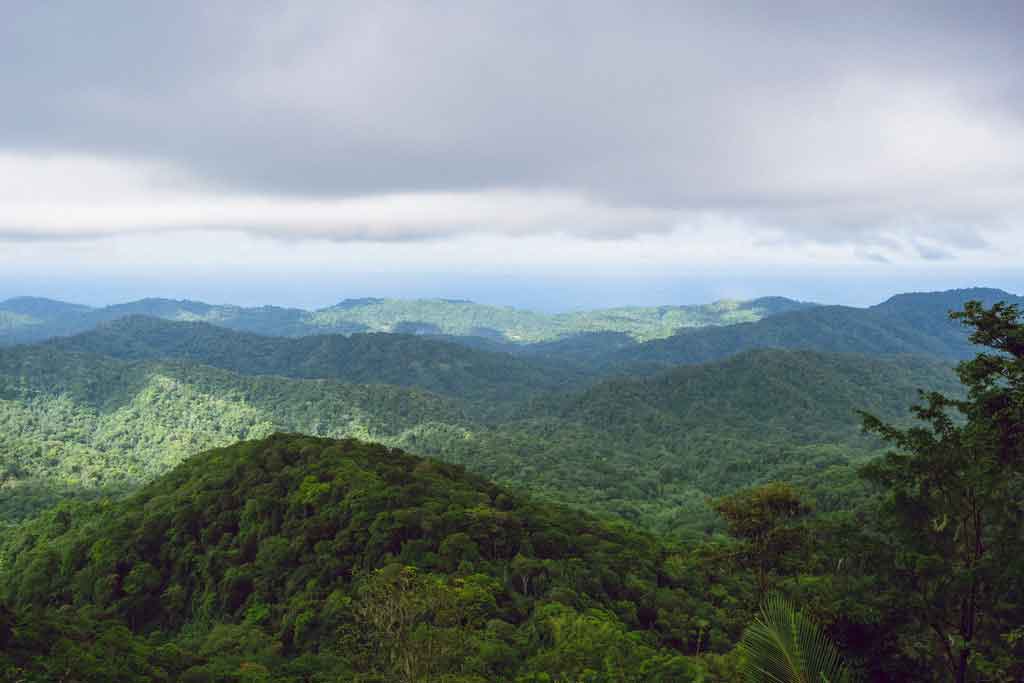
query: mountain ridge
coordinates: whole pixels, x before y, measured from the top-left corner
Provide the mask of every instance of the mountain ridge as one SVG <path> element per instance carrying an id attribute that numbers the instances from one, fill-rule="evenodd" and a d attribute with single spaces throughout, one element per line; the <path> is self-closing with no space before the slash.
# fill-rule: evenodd
<path id="1" fill-rule="evenodd" d="M 953 360 L 963 360 L 972 357 L 976 349 L 968 340 L 968 332 L 957 322 L 949 319 L 948 312 L 961 309 L 966 300 L 979 300 L 988 305 L 1000 301 L 1024 306 L 1024 298 L 998 289 L 972 288 L 928 293 L 899 295 L 875 306 L 864 308 L 831 305 L 780 313 L 757 321 L 728 326 L 684 330 L 670 337 L 612 350 L 599 356 L 599 361 L 611 366 L 646 363 L 653 367 L 714 361 L 740 352 L 763 348 L 880 354 L 926 354 Z"/>
<path id="2" fill-rule="evenodd" d="M 273 429 L 323 435 L 366 436 L 422 454 L 465 465 L 482 475 L 593 511 L 622 516 L 653 528 L 667 527 L 671 519 L 689 515 L 688 525 L 708 518 L 705 495 L 762 481 L 802 463 L 805 477 L 823 466 L 846 466 L 872 454 L 875 445 L 860 434 L 855 410 L 868 408 L 890 419 L 905 419 L 918 389 L 955 389 L 950 365 L 939 360 L 904 357 L 887 358 L 791 351 L 758 351 L 715 363 L 680 368 L 647 378 L 612 378 L 575 391 L 556 391 L 512 404 L 513 410 L 496 415 L 466 402 L 419 389 L 238 373 L 181 360 L 121 360 L 44 344 L 0 351 L 0 458 L 19 466 L 27 478 L 59 484 L 125 477 L 137 482 L 162 471 L 161 452 L 180 459 L 202 448 L 223 445 L 246 434 L 264 435 Z M 814 400 L 776 402 L 769 395 L 799 396 L 815 380 Z M 861 375 L 870 379 L 858 387 L 841 378 Z"/>
<path id="3" fill-rule="evenodd" d="M 319 334 L 294 338 L 272 337 L 220 327 L 204 322 L 184 322 L 134 315 L 105 322 L 90 331 L 42 342 L 49 347 L 66 351 L 83 351 L 125 360 L 185 360 L 250 375 L 276 375 L 301 379 L 328 379 L 352 383 L 377 383 L 418 388 L 469 401 L 488 401 L 495 405 L 519 400 L 543 391 L 582 385 L 591 375 L 576 368 L 518 358 L 506 353 L 472 349 L 446 341 L 420 336 L 389 333 Z"/>
<path id="4" fill-rule="evenodd" d="M 627 307 L 551 315 L 514 307 L 479 304 L 461 299 L 418 299 L 412 300 L 369 298 L 344 300 L 336 305 L 310 311 L 302 309 L 272 306 L 250 307 L 211 304 L 185 299 L 147 298 L 99 308 L 86 307 L 38 298 L 38 310 L 47 310 L 47 316 L 29 320 L 11 317 L 9 326 L 0 327 L 0 344 L 29 343 L 86 331 L 99 323 L 136 313 L 173 320 L 207 322 L 229 328 L 275 336 L 303 336 L 316 333 L 409 332 L 462 336 L 475 335 L 517 343 L 552 340 L 586 331 L 618 329 L 639 338 L 667 336 L 681 326 L 730 323 L 812 305 L 778 297 L 767 297 L 746 302 L 722 301 L 709 304 L 651 307 Z M 10 299 L 0 303 L 0 316 L 24 315 L 17 309 L 25 307 L 25 299 Z"/>

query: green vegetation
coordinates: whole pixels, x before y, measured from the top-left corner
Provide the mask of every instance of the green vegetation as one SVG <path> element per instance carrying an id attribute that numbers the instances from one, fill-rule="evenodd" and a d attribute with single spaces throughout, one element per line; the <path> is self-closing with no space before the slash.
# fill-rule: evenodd
<path id="1" fill-rule="evenodd" d="M 694 681 L 722 666 L 720 653 L 703 658 L 685 656 L 691 629 L 704 652 L 721 653 L 738 638 L 742 622 L 729 618 L 711 627 L 694 621 L 695 615 L 732 605 L 732 595 L 702 597 L 692 591 L 684 560 L 647 535 L 562 509 L 529 502 L 451 466 L 358 442 L 280 435 L 198 455 L 122 502 L 59 508 L 7 538 L 0 555 L 0 598 L 12 607 L 5 610 L 8 630 L 0 664 L 6 679 L 47 680 L 61 672 L 66 680 L 295 681 L 637 681 Z"/>
<path id="2" fill-rule="evenodd" d="M 589 332 L 617 332 L 626 334 L 638 341 L 668 337 L 682 328 L 732 324 L 753 321 L 781 312 L 810 306 L 777 296 L 749 301 L 721 301 L 704 305 L 645 307 L 624 307 L 548 315 L 508 307 L 488 306 L 467 301 L 439 299 L 406 301 L 389 299 L 367 299 L 346 301 L 336 306 L 315 312 L 311 319 L 312 324 L 332 327 L 340 323 L 357 324 L 374 331 L 487 337 L 519 343 L 536 343 Z"/>
<path id="3" fill-rule="evenodd" d="M 300 381 L 273 377 L 247 377 L 203 366 L 166 362 L 128 363 L 86 354 L 60 352 L 46 347 L 26 347 L 0 352 L 0 481 L 5 495 L 0 510 L 14 520 L 52 501 L 54 491 L 112 489 L 121 490 L 150 480 L 198 451 L 286 429 L 328 436 L 354 436 L 397 444 L 437 423 L 452 431 L 465 420 L 458 406 L 433 394 L 384 385 L 355 385 L 319 380 Z"/>
<path id="4" fill-rule="evenodd" d="M 531 493 L 605 514 L 616 515 L 662 533 L 694 535 L 719 526 L 705 499 L 776 478 L 792 481 L 813 492 L 827 509 L 843 508 L 865 495 L 852 467 L 879 453 L 879 441 L 861 434 L 857 408 L 869 409 L 897 422 L 906 422 L 918 388 L 957 392 L 955 376 L 945 363 L 912 357 L 880 358 L 806 352 L 758 351 L 713 364 L 680 368 L 645 379 L 610 380 L 580 393 L 537 399 L 515 418 L 497 426 L 465 433 L 419 435 L 405 445 L 416 452 L 467 465 L 470 469 L 505 484 L 525 487 Z"/>
<path id="5" fill-rule="evenodd" d="M 147 299 L 99 308 L 94 308 L 41 298 L 21 297 L 0 302 L 0 320 L 6 315 L 17 315 L 22 317 L 21 323 L 7 326 L 0 325 L 0 344 L 32 343 L 54 337 L 71 335 L 92 329 L 100 324 L 135 315 L 140 315 L 179 321 L 207 322 L 240 330 L 288 336 L 296 336 L 309 333 L 304 321 L 308 313 L 298 309 L 289 309 L 267 306 L 255 308 L 245 308 L 237 306 L 217 306 L 187 300 Z M 339 332 L 355 332 L 361 329 L 344 329 Z"/>
<path id="6" fill-rule="evenodd" d="M 1024 327 L 1015 306 L 970 303 L 958 317 L 975 329 L 970 339 L 993 349 L 957 367 L 962 389 L 943 378 L 944 366 L 930 361 L 774 351 L 746 354 L 715 365 L 681 368 L 648 379 L 616 380 L 578 394 L 533 400 L 507 425 L 419 429 L 461 419 L 454 403 L 429 394 L 384 387 L 391 395 L 351 393 L 383 432 L 431 442 L 439 432 L 463 429 L 463 440 L 512 428 L 594 438 L 582 478 L 599 471 L 608 444 L 660 445 L 666 459 L 700 427 L 734 431 L 735 443 L 751 446 L 787 435 L 798 445 L 819 445 L 821 436 L 844 439 L 845 448 L 864 450 L 861 488 L 823 468 L 818 489 L 794 487 L 789 452 L 773 463 L 764 452 L 748 462 L 717 446 L 713 453 L 738 464 L 711 505 L 725 533 L 660 539 L 631 525 L 524 496 L 455 465 L 360 441 L 277 434 L 192 456 L 125 497 L 64 502 L 13 528 L 0 538 L 0 677 L 23 681 L 358 681 L 419 683 L 689 681 L 880 681 L 1010 682 L 1024 679 L 1024 528 L 1020 512 L 1024 465 Z M 3 400 L 22 406 L 43 395 L 113 415 L 158 377 L 171 377 L 213 399 L 236 390 L 258 412 L 274 405 L 296 420 L 318 412 L 318 402 L 294 403 L 319 385 L 329 406 L 335 391 L 359 389 L 323 381 L 253 378 L 189 364 L 118 361 L 42 347 L 0 354 Z M 852 436 L 844 403 L 863 401 L 863 425 L 895 449 L 875 459 L 873 435 Z M 935 380 L 908 420 L 894 406 L 910 382 Z M 521 470 L 538 460 L 524 439 L 506 454 Z M 788 480 L 737 488 L 751 476 Z M 158 385 L 151 401 L 176 390 Z M 575 482 L 562 480 L 563 500 Z"/>
<path id="7" fill-rule="evenodd" d="M 761 612 L 745 633 L 742 644 L 745 680 L 749 683 L 852 683 L 853 677 L 847 669 L 837 648 L 814 622 L 779 596 L 770 596 L 762 606 Z"/>
<path id="8" fill-rule="evenodd" d="M 355 299 L 315 311 L 267 306 L 254 308 L 162 299 L 148 299 L 96 309 L 61 302 L 23 297 L 0 302 L 0 344 L 25 343 L 87 331 L 104 322 L 139 315 L 184 322 L 204 322 L 241 331 L 276 336 L 299 336 L 328 333 L 382 332 L 484 338 L 518 344 L 553 340 L 588 332 L 618 331 L 640 341 L 673 335 L 679 328 L 753 321 L 780 312 L 804 308 L 810 305 L 775 296 L 746 302 L 722 301 L 706 305 L 616 308 L 556 315 L 548 315 L 510 307 L 489 306 L 460 300 L 430 299 L 408 300 L 380 299 Z"/>
<path id="9" fill-rule="evenodd" d="M 490 414 L 509 402 L 519 401 L 545 391 L 573 388 L 590 380 L 588 373 L 558 364 L 514 358 L 508 354 L 470 349 L 447 342 L 401 334 L 314 335 L 296 339 L 263 336 L 224 329 L 205 323 L 178 323 L 138 315 L 106 323 L 91 331 L 70 337 L 51 340 L 47 346 L 65 351 L 82 351 L 124 360 L 149 360 L 168 359 L 190 361 L 250 375 L 276 375 L 297 378 L 327 379 L 353 383 L 412 386 L 463 400 L 480 415 Z"/>
<path id="10" fill-rule="evenodd" d="M 32 297 L 19 297 L 0 302 L 0 344 L 7 340 L 24 340 L 40 338 L 39 334 L 49 334 L 45 331 L 59 325 L 61 319 L 73 319 L 89 310 L 88 307 Z"/>
<path id="11" fill-rule="evenodd" d="M 61 489 L 131 486 L 154 478 L 196 451 L 284 430 L 324 436 L 358 436 L 460 464 L 498 482 L 527 489 L 534 495 L 630 520 L 646 528 L 675 535 L 695 535 L 721 527 L 705 498 L 780 478 L 795 481 L 820 497 L 822 506 L 838 510 L 865 494 L 851 467 L 878 452 L 878 441 L 861 435 L 856 409 L 870 409 L 889 419 L 903 420 L 918 387 L 954 391 L 955 378 L 946 364 L 917 358 L 880 359 L 798 352 L 766 351 L 742 355 L 719 364 L 681 368 L 646 379 L 606 381 L 580 393 L 557 394 L 533 400 L 499 418 L 491 401 L 448 400 L 431 393 L 394 387 L 242 375 L 184 362 L 126 362 L 89 354 L 57 350 L 61 343 L 0 351 L 0 461 L 14 472 L 6 488 L 23 492 L 17 508 L 28 513 L 30 494 L 45 484 Z M 208 326 L 171 327 L 196 331 L 197 349 L 216 359 L 258 366 L 256 359 L 301 358 L 264 352 L 291 342 L 226 333 L 244 342 L 235 347 L 219 345 L 225 332 Z M 151 355 L 153 348 L 144 336 L 123 339 L 124 355 Z M 81 340 L 122 341 L 100 331 Z M 169 324 L 143 320 L 143 332 Z M 118 324 L 110 329 L 139 331 L 139 326 Z M 94 349 L 73 337 L 66 343 Z M 40 507 L 54 498 L 41 496 Z"/>
<path id="12" fill-rule="evenodd" d="M 866 468 L 865 475 L 889 492 L 881 513 L 889 555 L 901 557 L 888 578 L 892 587 L 901 590 L 898 605 L 912 616 L 918 629 L 931 635 L 950 678 L 960 683 L 1008 666 L 1022 676 L 1019 626 L 1022 614 L 1024 520 L 1021 515 L 1024 478 L 1024 335 L 1017 308 L 1000 303 L 987 310 L 976 301 L 954 316 L 976 328 L 971 340 L 994 349 L 960 365 L 958 375 L 968 390 L 968 398 L 959 400 L 931 392 L 916 410 L 921 426 L 900 430 L 868 414 L 864 424 L 894 445 L 896 450 Z"/>
<path id="13" fill-rule="evenodd" d="M 49 322 L 54 321 L 64 316 L 86 313 L 91 309 L 85 306 L 36 297 L 16 297 L 0 303 L 0 307 L 3 311 L 29 319 L 36 322 Z"/>
<path id="14" fill-rule="evenodd" d="M 1024 304 L 1024 299 L 999 290 L 977 288 L 936 293 L 901 295 L 868 309 L 839 306 L 824 306 L 774 315 L 750 324 L 687 330 L 670 337 L 613 351 L 602 356 L 605 365 L 618 366 L 640 363 L 670 365 L 709 362 L 754 349 L 769 348 L 800 349 L 827 352 L 878 354 L 922 354 L 957 360 L 969 359 L 975 352 L 962 327 L 948 319 L 948 311 L 961 308 L 968 301 L 977 300 L 989 305 L 999 301 Z"/>
<path id="15" fill-rule="evenodd" d="M 123 318 L 143 316 L 178 322 L 204 323 L 243 332 L 282 337 L 380 332 L 432 337 L 482 351 L 510 353 L 530 361 L 536 376 L 551 378 L 537 385 L 522 364 L 479 356 L 467 362 L 492 366 L 487 382 L 516 377 L 543 390 L 580 379 L 581 375 L 650 374 L 675 365 L 712 362 L 750 350 L 773 348 L 845 353 L 930 355 L 951 360 L 967 359 L 974 353 L 962 328 L 947 319 L 947 313 L 969 301 L 1021 303 L 1024 299 L 999 290 L 980 288 L 931 293 L 898 295 L 881 304 L 865 309 L 836 306 L 816 306 L 774 296 L 745 302 L 724 301 L 698 306 L 626 307 L 552 315 L 456 300 L 354 299 L 317 311 L 271 307 L 215 306 L 199 302 L 150 299 L 97 309 L 39 299 L 13 299 L 0 303 L 0 346 L 79 334 Z M 291 353 L 268 350 L 274 343 L 265 341 L 258 353 L 233 364 L 222 346 L 231 338 L 214 341 L 215 333 L 193 328 L 191 333 L 208 339 L 189 348 L 180 343 L 182 333 L 154 326 L 154 330 L 134 332 L 146 338 L 135 348 L 118 347 L 128 332 L 118 334 L 116 324 L 86 343 L 107 354 L 106 343 L 133 358 L 166 357 L 166 353 L 240 371 L 406 384 L 411 376 L 419 386 L 446 393 L 488 390 L 475 373 L 439 372 L 440 364 L 461 365 L 455 352 L 407 341 L 387 341 L 372 337 L 353 342 L 350 352 L 337 341 L 291 346 Z M 366 353 L 379 344 L 417 357 L 424 353 L 433 384 L 405 366 L 386 376 L 379 368 L 339 367 L 335 359 L 325 361 L 324 354 Z M 519 389 L 496 392 L 520 398 Z M 319 357 L 310 362 L 300 357 L 303 352 Z M 137 318 L 125 325 L 144 327 Z M 258 363 L 268 362 L 273 369 L 261 369 Z"/>

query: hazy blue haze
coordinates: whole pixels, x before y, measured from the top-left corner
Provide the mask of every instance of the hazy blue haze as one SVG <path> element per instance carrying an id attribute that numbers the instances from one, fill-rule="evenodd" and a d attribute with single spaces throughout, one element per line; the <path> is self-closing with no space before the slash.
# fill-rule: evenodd
<path id="1" fill-rule="evenodd" d="M 1013 293 L 1024 293 L 1024 270 L 979 272 L 975 269 L 898 269 L 888 265 L 810 270 L 763 269 L 738 272 L 664 273 L 630 275 L 529 273 L 497 273 L 489 276 L 452 273 L 366 273 L 198 271 L 163 272 L 130 276 L 80 273 L 0 273 L 0 300 L 21 295 L 42 296 L 92 305 L 103 305 L 148 297 L 187 298 L 213 303 L 229 303 L 247 306 L 269 304 L 313 309 L 328 306 L 343 299 L 370 296 L 404 298 L 464 298 L 483 303 L 514 306 L 552 312 L 572 309 L 630 305 L 697 304 L 723 298 L 752 298 L 777 295 L 802 300 L 865 306 L 877 303 L 896 293 L 911 291 L 933 291 L 972 286 L 997 287 Z"/>

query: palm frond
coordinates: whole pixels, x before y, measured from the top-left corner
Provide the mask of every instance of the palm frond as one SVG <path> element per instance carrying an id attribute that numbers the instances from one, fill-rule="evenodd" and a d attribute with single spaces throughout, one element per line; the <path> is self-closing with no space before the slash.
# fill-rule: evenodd
<path id="1" fill-rule="evenodd" d="M 744 673 L 747 683 L 852 683 L 854 679 L 843 661 L 839 650 L 817 624 L 778 595 L 772 595 L 767 598 L 754 622 L 745 630 L 741 646 L 745 656 Z"/>

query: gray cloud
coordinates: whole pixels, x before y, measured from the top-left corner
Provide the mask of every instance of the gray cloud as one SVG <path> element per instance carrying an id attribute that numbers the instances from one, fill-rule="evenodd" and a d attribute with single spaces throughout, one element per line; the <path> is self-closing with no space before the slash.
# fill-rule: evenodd
<path id="1" fill-rule="evenodd" d="M 871 251 L 862 251 L 858 254 L 864 261 L 882 264 L 891 263 L 890 259 L 879 253 Z"/>
<path id="2" fill-rule="evenodd" d="M 89 155 L 172 165 L 208 192 L 242 195 L 342 198 L 386 193 L 479 192 L 499 188 L 570 193 L 606 206 L 656 212 L 716 212 L 782 231 L 794 239 L 884 246 L 894 232 L 928 240 L 922 259 L 955 247 L 985 246 L 979 228 L 1011 229 L 1024 208 L 1024 76 L 1023 6 L 1018 2 L 791 3 L 414 3 L 258 2 L 166 3 L 97 2 L 89 3 L 21 3 L 0 26 L 0 81 L 5 84 L 5 106 L 0 109 L 0 151 Z M 592 231 L 599 236 L 629 234 L 633 222 Z M 562 229 L 588 235 L 587 225 L 560 225 Z M 643 220 L 640 230 L 660 229 Z"/>
<path id="3" fill-rule="evenodd" d="M 914 246 L 918 254 L 924 259 L 930 261 L 952 260 L 955 256 L 953 253 L 946 249 L 927 244 L 917 243 Z"/>

